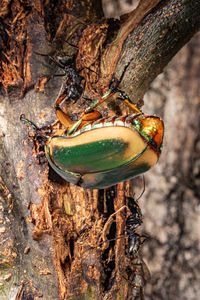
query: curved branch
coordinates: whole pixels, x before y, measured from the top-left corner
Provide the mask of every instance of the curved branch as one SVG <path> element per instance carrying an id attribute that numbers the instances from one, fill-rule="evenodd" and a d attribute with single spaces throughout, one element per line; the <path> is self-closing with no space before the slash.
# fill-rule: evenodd
<path id="1" fill-rule="evenodd" d="M 200 28 L 200 3 L 198 0 L 190 1 L 167 0 L 169 1 L 160 1 L 154 9 L 143 18 L 136 28 L 134 25 L 136 21 L 135 15 L 135 11 L 128 15 L 128 19 L 122 23 L 117 36 L 107 48 L 102 56 L 101 63 L 101 68 L 102 78 L 106 78 L 110 80 L 112 74 L 119 78 L 123 71 L 124 67 L 127 63 L 131 62 L 125 73 L 121 87 L 136 102 L 141 99 L 148 88 L 157 75 L 163 71 L 163 69 L 178 51 Z M 128 35 L 124 27 L 131 28 L 132 23 L 133 30 Z M 138 7 L 141 11 L 144 7 Z M 137 15 L 141 14 L 137 10 Z M 114 62 L 112 57 L 115 57 Z M 115 46 L 117 42 L 118 47 Z"/>

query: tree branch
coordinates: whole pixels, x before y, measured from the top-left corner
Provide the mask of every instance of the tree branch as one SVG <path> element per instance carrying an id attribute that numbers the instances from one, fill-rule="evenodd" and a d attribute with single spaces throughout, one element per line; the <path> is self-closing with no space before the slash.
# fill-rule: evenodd
<path id="1" fill-rule="evenodd" d="M 200 3 L 198 0 L 190 1 L 169 0 L 171 1 L 160 1 L 156 7 L 141 20 L 136 29 L 133 24 L 135 24 L 135 11 L 129 14 L 127 19 L 122 22 L 118 33 L 115 39 L 107 47 L 102 56 L 101 63 L 102 78 L 110 78 L 109 74 L 114 74 L 119 79 L 120 75 L 123 71 L 125 65 L 131 61 L 130 65 L 126 70 L 121 87 L 127 94 L 131 98 L 136 102 L 141 99 L 148 88 L 157 75 L 162 72 L 164 68 L 185 43 L 187 43 L 191 38 L 200 28 Z M 132 31 L 124 30 L 124 26 L 130 28 L 132 24 Z M 143 10 L 139 5 L 136 13 L 139 15 L 138 9 Z"/>

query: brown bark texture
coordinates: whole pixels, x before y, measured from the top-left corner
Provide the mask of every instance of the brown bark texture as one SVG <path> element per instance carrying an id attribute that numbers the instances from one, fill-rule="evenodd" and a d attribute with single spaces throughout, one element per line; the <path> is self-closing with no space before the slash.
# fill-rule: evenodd
<path id="1" fill-rule="evenodd" d="M 4 0 L 0 9 L 0 80 L 1 84 L 0 103 L 0 287 L 0 299 L 149 299 L 173 299 L 194 300 L 199 298 L 200 262 L 199 256 L 200 246 L 199 224 L 200 220 L 199 202 L 200 190 L 200 118 L 199 114 L 200 98 L 200 34 L 195 34 L 200 29 L 200 1 L 162 0 L 140 1 L 136 9 L 116 20 L 105 18 L 100 1 L 52 1 L 34 1 Z M 69 75 L 69 66 L 84 78 L 80 82 L 80 97 L 69 98 L 62 107 L 75 122 L 93 99 L 99 99 L 109 88 L 110 83 L 121 79 L 119 87 L 135 103 L 142 105 L 145 113 L 159 115 L 165 122 L 165 136 L 162 154 L 158 164 L 145 175 L 145 191 L 138 201 L 143 215 L 143 224 L 136 231 L 140 236 L 140 249 L 133 255 L 128 255 L 128 240 L 126 232 L 126 221 L 130 214 L 127 205 L 129 197 L 137 199 L 143 189 L 143 181 L 140 177 L 103 190 L 87 190 L 64 181 L 48 166 L 44 153 L 44 144 L 34 131 L 20 121 L 20 115 L 24 114 L 39 127 L 48 126 L 55 131 L 62 128 L 54 113 L 54 103 L 62 85 L 71 86 L 72 80 Z M 104 117 L 126 114 L 130 111 L 114 97 L 98 107 Z M 56 62 L 60 56 L 68 65 L 63 70 Z M 68 76 L 61 76 L 65 71 Z"/>

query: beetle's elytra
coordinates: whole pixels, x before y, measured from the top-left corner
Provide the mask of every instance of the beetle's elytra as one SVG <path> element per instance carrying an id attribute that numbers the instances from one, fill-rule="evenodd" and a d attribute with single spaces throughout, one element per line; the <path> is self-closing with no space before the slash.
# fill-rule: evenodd
<path id="1" fill-rule="evenodd" d="M 124 117 L 108 119 L 101 119 L 91 124 L 86 125 L 69 136 L 65 135 L 54 136 L 49 139 L 46 148 L 46 156 L 52 168 L 62 177 L 68 181 L 86 188 L 100 189 L 117 184 L 122 181 L 127 180 L 140 174 L 145 172 L 153 166 L 158 160 L 161 150 L 163 135 L 163 123 L 158 117 L 141 115 L 133 115 Z"/>
<path id="2" fill-rule="evenodd" d="M 149 115 L 145 115 L 127 98 L 123 99 L 126 104 L 134 111 L 134 114 L 122 117 L 106 118 L 100 118 L 100 114 L 94 111 L 90 112 L 96 106 L 111 96 L 111 92 L 106 93 L 101 99 L 91 106 L 78 122 L 74 124 L 62 110 L 59 105 L 65 98 L 65 92 L 57 98 L 55 106 L 57 116 L 60 122 L 64 125 L 65 129 L 48 138 L 45 151 L 48 162 L 54 170 L 56 172 L 67 181 L 85 188 L 98 189 L 102 189 L 132 178 L 145 172 L 155 165 L 159 158 L 161 152 L 164 130 L 164 125 L 162 120 L 158 117 Z M 21 119 L 27 122 L 39 130 L 33 123 L 22 117 Z"/>

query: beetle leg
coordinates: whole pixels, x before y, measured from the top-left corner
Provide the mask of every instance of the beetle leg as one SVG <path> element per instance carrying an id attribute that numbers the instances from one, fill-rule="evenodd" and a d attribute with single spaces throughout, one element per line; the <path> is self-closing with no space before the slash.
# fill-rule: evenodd
<path id="1" fill-rule="evenodd" d="M 59 106 L 57 107 L 55 107 L 55 112 L 58 119 L 61 123 L 63 125 L 66 127 L 70 127 L 73 123 L 71 119 L 65 114 Z"/>
<path id="2" fill-rule="evenodd" d="M 141 114 L 143 114 L 142 110 L 139 108 L 137 104 L 132 103 L 127 95 L 126 96 L 124 92 L 120 90 L 116 90 L 116 92 L 117 92 L 121 95 L 117 98 L 123 101 L 129 108 L 135 112 Z"/>
<path id="3" fill-rule="evenodd" d="M 72 121 L 63 111 L 60 106 L 61 103 L 65 100 L 67 96 L 65 92 L 65 90 L 61 95 L 61 92 L 63 88 L 63 86 L 61 86 L 61 88 L 55 103 L 55 112 L 58 119 L 61 123 L 63 125 L 66 127 L 70 127 L 69 128 L 68 134 L 71 134 L 79 128 L 80 128 L 86 124 L 96 120 L 100 118 L 101 116 L 101 114 L 100 113 L 96 111 L 85 113 L 82 116 L 80 120 L 74 123 Z"/>
<path id="4" fill-rule="evenodd" d="M 79 129 L 80 129 L 85 125 L 95 121 L 99 119 L 100 117 L 101 119 L 101 115 L 100 112 L 96 111 L 94 111 L 89 113 L 83 114 L 83 115 L 81 119 L 82 120 L 80 124 Z"/>
<path id="5" fill-rule="evenodd" d="M 111 82 L 109 86 L 109 90 L 99 99 L 95 101 L 87 108 L 86 107 L 85 113 L 91 112 L 92 110 L 100 104 L 107 100 L 109 98 L 114 94 L 117 92 L 119 92 L 118 87 L 122 80 L 126 71 L 126 70 L 129 66 L 131 62 L 131 59 L 125 66 L 125 67 L 118 81 L 116 82 L 115 83 L 114 76 L 113 77 Z M 131 105 L 132 103 L 130 101 L 125 101 L 125 99 L 123 99 L 125 103 L 127 102 L 129 102 L 130 104 L 130 105 L 127 103 L 127 105 L 133 109 L 133 110 L 141 113 L 141 111 L 134 105 L 132 108 Z"/>
<path id="6" fill-rule="evenodd" d="M 61 123 L 63 125 L 66 127 L 68 127 L 72 125 L 73 123 L 71 119 L 64 113 L 60 106 L 61 103 L 65 100 L 67 96 L 65 92 L 65 90 L 61 95 L 62 88 L 63 90 L 63 85 L 62 85 L 57 98 L 55 104 L 55 112 L 58 119 Z"/>
<path id="7" fill-rule="evenodd" d="M 124 100 L 124 103 L 130 108 L 137 113 L 142 114 L 143 114 L 142 110 L 135 104 L 130 102 L 130 101 L 128 98 Z"/>
<path id="8" fill-rule="evenodd" d="M 95 111 L 85 114 L 84 113 L 81 119 L 86 122 L 94 121 L 99 119 L 101 116 L 100 112 L 96 111 Z"/>
<path id="9" fill-rule="evenodd" d="M 55 107 L 57 107 L 66 99 L 67 95 L 65 92 L 65 90 L 62 92 L 64 84 L 62 84 L 58 94 L 57 98 L 55 102 Z"/>
<path id="10" fill-rule="evenodd" d="M 85 113 L 89 113 L 100 104 L 102 103 L 112 96 L 115 92 L 112 91 L 112 89 L 109 89 L 101 98 L 96 100 L 92 103 L 91 104 L 90 106 L 85 109 Z"/>
<path id="11" fill-rule="evenodd" d="M 119 90 L 115 90 L 109 89 L 102 97 L 101 99 L 94 101 L 87 109 L 86 107 L 85 113 L 89 113 L 90 112 L 97 106 L 105 101 L 109 98 L 115 93 L 118 92 L 120 93 L 120 97 L 118 99 L 124 100 L 123 101 L 124 103 L 135 112 L 141 114 L 143 114 L 142 110 L 135 104 L 131 102 L 129 98 L 123 94 L 123 92 Z"/>
<path id="12" fill-rule="evenodd" d="M 131 61 L 126 64 L 124 69 L 118 81 L 116 83 L 114 79 L 114 74 L 111 81 L 111 82 L 109 86 L 109 90 L 98 100 L 94 101 L 85 111 L 86 112 L 88 112 L 95 108 L 97 106 L 102 103 L 108 99 L 114 94 L 119 91 L 118 88 L 118 87 L 122 80 L 127 69 L 131 62 Z"/>
<path id="13" fill-rule="evenodd" d="M 70 135 L 74 133 L 77 129 L 81 129 L 83 126 L 92 122 L 99 119 L 101 116 L 101 114 L 97 111 L 93 111 L 93 112 L 85 114 L 84 113 L 81 119 L 80 119 L 71 126 L 68 131 L 68 135 Z"/>

